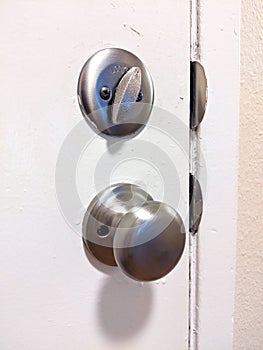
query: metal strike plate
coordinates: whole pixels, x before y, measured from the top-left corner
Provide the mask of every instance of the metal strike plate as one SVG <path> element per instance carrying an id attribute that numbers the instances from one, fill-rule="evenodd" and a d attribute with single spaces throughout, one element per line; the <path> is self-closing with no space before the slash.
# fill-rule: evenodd
<path id="1" fill-rule="evenodd" d="M 108 48 L 97 52 L 85 63 L 80 74 L 78 85 L 78 97 L 80 108 L 85 119 L 92 128 L 98 133 L 115 136 L 123 136 L 140 132 L 146 124 L 149 118 L 152 108 L 154 97 L 153 83 L 150 75 L 142 61 L 132 53 L 122 49 L 116 48 Z"/>
<path id="2" fill-rule="evenodd" d="M 204 68 L 199 62 L 195 61 L 190 63 L 190 129 L 194 130 L 199 126 L 203 119 L 206 110 L 207 100 L 207 81 Z"/>
<path id="3" fill-rule="evenodd" d="M 190 231 L 192 234 L 196 234 L 199 228 L 200 223 L 202 218 L 203 208 L 203 199 L 201 187 L 199 182 L 195 176 L 190 173 L 189 182 L 189 201 L 190 217 L 189 221 Z"/>

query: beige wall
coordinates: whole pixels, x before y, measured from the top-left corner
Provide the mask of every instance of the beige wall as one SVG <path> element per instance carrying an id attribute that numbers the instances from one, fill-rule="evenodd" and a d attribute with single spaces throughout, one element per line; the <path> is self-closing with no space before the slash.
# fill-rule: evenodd
<path id="1" fill-rule="evenodd" d="M 234 335 L 234 349 L 243 350 L 263 350 L 263 263 L 262 259 L 263 249 L 263 174 L 263 50 L 263 0 L 242 0 L 241 39 L 241 102 L 240 125 L 239 168 L 239 201 L 238 224 L 237 263 Z"/>

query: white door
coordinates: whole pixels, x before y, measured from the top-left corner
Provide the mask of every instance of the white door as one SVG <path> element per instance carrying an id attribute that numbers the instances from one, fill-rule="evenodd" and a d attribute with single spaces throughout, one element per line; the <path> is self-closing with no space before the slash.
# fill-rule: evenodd
<path id="1" fill-rule="evenodd" d="M 161 349 L 188 349 L 189 305 L 189 252 L 187 239 L 183 255 L 175 269 L 166 277 L 157 282 L 145 283 L 134 282 L 123 275 L 117 267 L 108 267 L 85 255 L 81 237 L 81 224 L 85 208 L 97 192 L 112 183 L 125 182 L 138 184 L 145 189 L 157 200 L 165 202 L 179 211 L 188 231 L 188 188 L 189 164 L 188 160 L 189 114 L 190 10 L 189 1 L 174 0 L 156 1 L 109 1 L 59 0 L 37 1 L 13 0 L 0 2 L 0 40 L 1 62 L 0 66 L 1 124 L 1 204 L 0 208 L 1 232 L 0 348 L 4 350 L 40 350 L 135 349 L 148 350 Z M 144 62 L 153 79 L 155 96 L 154 108 L 146 128 L 135 137 L 113 147 L 110 141 L 96 135 L 83 119 L 77 99 L 77 83 L 82 66 L 89 57 L 99 50 L 107 47 L 119 47 L 134 53 Z M 55 180 L 58 159 L 66 142 L 72 142 L 71 135 L 76 136 L 71 148 L 78 147 L 79 131 L 87 142 L 78 159 L 76 169 L 65 168 L 65 180 L 71 171 L 76 174 L 76 187 L 82 206 L 76 207 L 71 202 L 61 203 L 61 194 Z M 107 162 L 114 162 L 113 168 L 107 168 Z"/>

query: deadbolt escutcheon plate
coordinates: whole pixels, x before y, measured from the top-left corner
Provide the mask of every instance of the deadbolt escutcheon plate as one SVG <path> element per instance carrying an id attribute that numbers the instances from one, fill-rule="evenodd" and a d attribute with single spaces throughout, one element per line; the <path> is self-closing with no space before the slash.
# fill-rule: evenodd
<path id="1" fill-rule="evenodd" d="M 108 48 L 99 51 L 89 58 L 82 68 L 78 83 L 78 100 L 83 116 L 90 126 L 98 133 L 115 136 L 123 136 L 138 132 L 145 126 L 149 118 L 152 108 L 154 96 L 153 85 L 151 77 L 143 62 L 136 56 L 130 52 L 119 48 Z M 132 69 L 137 69 L 137 78 L 140 74 L 140 101 L 126 100 L 121 101 L 126 105 L 126 118 L 116 118 L 116 111 L 113 107 L 114 102 L 120 103 L 120 101 L 114 101 L 115 97 L 116 89 L 122 78 Z M 102 88 L 109 95 L 102 98 L 100 92 Z"/>

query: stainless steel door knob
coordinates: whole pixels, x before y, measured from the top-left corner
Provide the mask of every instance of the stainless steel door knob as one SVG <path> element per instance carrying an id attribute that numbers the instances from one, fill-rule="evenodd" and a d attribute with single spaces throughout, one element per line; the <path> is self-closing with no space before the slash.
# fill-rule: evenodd
<path id="1" fill-rule="evenodd" d="M 78 85 L 78 97 L 80 108 L 85 119 L 96 132 L 114 136 L 123 136 L 140 131 L 146 124 L 150 115 L 153 103 L 153 84 L 149 73 L 141 60 L 133 54 L 125 50 L 117 48 L 108 48 L 97 52 L 85 63 L 80 74 Z"/>
<path id="2" fill-rule="evenodd" d="M 120 183 L 120 184 L 112 185 L 101 192 L 93 199 L 88 208 L 83 221 L 83 241 L 90 252 L 100 261 L 108 265 L 119 266 L 124 273 L 131 278 L 140 281 L 153 281 L 161 278 L 170 272 L 178 263 L 182 255 L 185 244 L 185 230 L 183 222 L 180 216 L 173 208 L 166 204 L 156 201 L 146 192 L 136 185 Z"/>

